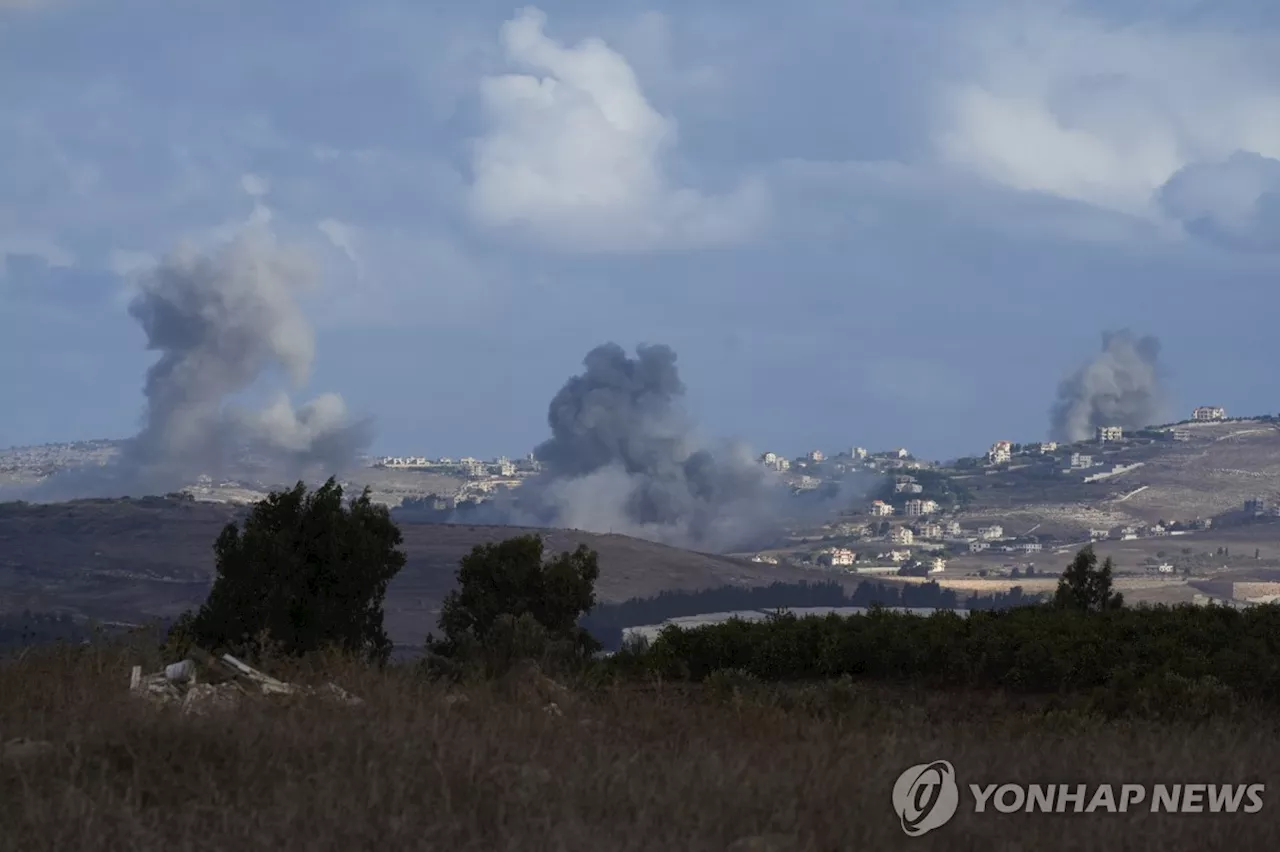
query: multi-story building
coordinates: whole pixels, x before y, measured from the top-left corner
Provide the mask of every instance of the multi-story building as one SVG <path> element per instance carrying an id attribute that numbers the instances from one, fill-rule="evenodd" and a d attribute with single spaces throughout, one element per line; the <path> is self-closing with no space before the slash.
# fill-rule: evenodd
<path id="1" fill-rule="evenodd" d="M 1004 537 L 1004 529 L 999 525 L 991 525 L 979 528 L 977 531 L 978 539 L 985 541 L 993 541 L 998 540 Z"/>
<path id="2" fill-rule="evenodd" d="M 868 456 L 868 451 L 862 447 L 854 447 L 851 451 L 851 456 L 856 459 L 861 460 L 865 460 Z"/>
<path id="3" fill-rule="evenodd" d="M 928 539 L 941 539 L 943 534 L 943 529 L 941 525 L 935 522 L 925 522 L 918 525 L 915 529 L 916 537 Z"/>
<path id="4" fill-rule="evenodd" d="M 1123 429 L 1119 426 L 1098 426 L 1096 432 L 1096 439 L 1099 443 L 1112 442 L 1122 440 L 1123 436 Z"/>
<path id="5" fill-rule="evenodd" d="M 816 463 L 821 462 L 826 458 L 821 450 L 812 450 L 807 454 L 806 459 L 811 462 Z"/>
<path id="6" fill-rule="evenodd" d="M 1081 469 L 1093 466 L 1093 458 L 1091 455 L 1074 452 L 1069 456 L 1069 464 L 1072 469 Z"/>
<path id="7" fill-rule="evenodd" d="M 1055 452 L 1058 446 L 1056 442 L 1050 441 L 1042 442 L 1038 445 L 1038 451 L 1042 454 L 1049 454 Z"/>
<path id="8" fill-rule="evenodd" d="M 957 521 L 950 521 L 943 524 L 943 530 L 945 535 L 949 536 L 958 537 L 962 535 L 963 531 L 961 524 Z"/>
<path id="9" fill-rule="evenodd" d="M 989 549 L 990 545 L 989 542 L 981 540 L 970 541 L 968 547 L 970 553 L 978 553 Z"/>
<path id="10" fill-rule="evenodd" d="M 1194 409 L 1192 415 L 1192 420 L 1204 422 L 1218 421 L 1226 419 L 1226 412 L 1224 408 L 1219 406 L 1201 406 Z"/>
<path id="11" fill-rule="evenodd" d="M 891 543 L 899 545 L 911 545 L 914 541 L 914 534 L 908 527 L 897 527 L 889 531 L 889 539 Z"/>
<path id="12" fill-rule="evenodd" d="M 918 516 L 931 514 L 938 511 L 939 507 L 937 502 L 931 499 L 914 499 L 906 501 L 904 505 L 904 514 L 908 516 Z"/>
<path id="13" fill-rule="evenodd" d="M 1012 441 L 1002 440 L 994 443 L 988 453 L 988 462 L 993 465 L 1003 464 L 1011 461 L 1012 455 Z"/>
<path id="14" fill-rule="evenodd" d="M 820 554 L 819 559 L 820 564 L 827 564 L 840 567 L 845 567 L 854 565 L 856 561 L 856 555 L 853 550 L 846 548 L 833 548 Z"/>
<path id="15" fill-rule="evenodd" d="M 940 573 L 946 570 L 946 559 L 940 556 L 936 556 L 926 561 L 928 567 L 929 573 Z"/>
<path id="16" fill-rule="evenodd" d="M 871 515 L 877 517 L 886 517 L 894 514 L 894 508 L 892 505 L 880 500 L 875 500 L 871 503 L 869 511 Z"/>

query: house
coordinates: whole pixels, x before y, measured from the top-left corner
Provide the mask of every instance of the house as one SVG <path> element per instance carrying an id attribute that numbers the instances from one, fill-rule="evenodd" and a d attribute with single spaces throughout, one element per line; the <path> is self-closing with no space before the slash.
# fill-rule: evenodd
<path id="1" fill-rule="evenodd" d="M 778 557 L 762 553 L 758 553 L 751 557 L 751 561 L 756 563 L 775 564 L 775 565 L 779 563 Z"/>
<path id="2" fill-rule="evenodd" d="M 827 565 L 843 567 L 853 566 L 856 561 L 856 555 L 853 550 L 846 548 L 831 548 L 818 554 L 818 563 L 822 565 Z"/>
<path id="3" fill-rule="evenodd" d="M 908 561 L 911 555 L 909 550 L 893 550 L 888 553 L 889 560 L 894 563 L 900 563 Z"/>
<path id="4" fill-rule="evenodd" d="M 1091 541 L 1097 541 L 1104 540 L 1110 537 L 1110 531 L 1105 529 L 1091 529 L 1089 532 Z"/>
<path id="5" fill-rule="evenodd" d="M 1074 469 L 1090 468 L 1093 464 L 1093 459 L 1091 455 L 1074 452 L 1070 455 L 1069 462 L 1070 467 Z"/>
<path id="6" fill-rule="evenodd" d="M 1100 443 L 1119 441 L 1123 439 L 1123 429 L 1119 426 L 1098 426 L 1096 432 L 1096 440 Z"/>
<path id="7" fill-rule="evenodd" d="M 772 452 L 765 452 L 760 458 L 761 463 L 769 467 L 773 467 L 777 465 L 778 457 L 776 453 Z"/>
<path id="8" fill-rule="evenodd" d="M 946 570 L 946 559 L 940 556 L 935 556 L 925 562 L 928 567 L 929 573 L 940 573 Z"/>
<path id="9" fill-rule="evenodd" d="M 943 532 L 941 524 L 933 522 L 925 522 L 918 525 L 915 529 L 916 534 L 919 538 L 936 539 L 942 538 Z"/>
<path id="10" fill-rule="evenodd" d="M 910 452 L 905 448 L 899 448 L 893 452 L 898 459 L 906 459 L 910 457 Z"/>
<path id="11" fill-rule="evenodd" d="M 868 456 L 868 451 L 862 447 L 854 447 L 851 452 L 852 457 L 859 460 L 865 460 Z"/>
<path id="12" fill-rule="evenodd" d="M 1244 506 L 1245 513 L 1257 516 L 1266 514 L 1267 510 L 1267 502 L 1264 498 L 1256 497 L 1245 501 Z"/>
<path id="13" fill-rule="evenodd" d="M 896 527 L 889 531 L 889 541 L 894 544 L 903 545 L 911 545 L 914 540 L 914 534 L 909 528 L 903 527 Z"/>
<path id="14" fill-rule="evenodd" d="M 1056 442 L 1049 441 L 1051 442 L 1041 442 L 1038 446 L 1038 452 L 1041 454 L 1050 454 L 1056 451 L 1058 446 Z"/>
<path id="15" fill-rule="evenodd" d="M 877 517 L 886 517 L 894 514 L 894 507 L 890 504 L 886 503 L 881 500 L 874 500 L 871 505 L 869 510 L 871 515 Z"/>
<path id="16" fill-rule="evenodd" d="M 1002 464 L 1010 462 L 1012 457 L 1012 441 L 1002 440 L 994 443 L 988 452 L 988 460 L 989 464 L 994 465 Z"/>
<path id="17" fill-rule="evenodd" d="M 1192 420 L 1202 422 L 1220 421 L 1226 419 L 1226 413 L 1224 408 L 1219 406 L 1201 406 L 1194 409 L 1192 415 Z"/>
<path id="18" fill-rule="evenodd" d="M 1157 523 L 1149 528 L 1148 533 L 1152 536 L 1166 536 L 1169 534 L 1167 529 L 1164 525 Z"/>
<path id="19" fill-rule="evenodd" d="M 991 541 L 998 540 L 1004 537 L 1004 533 L 1003 528 L 999 525 L 991 525 L 986 527 L 982 527 L 977 530 L 977 534 L 980 540 L 987 541 Z"/>
<path id="20" fill-rule="evenodd" d="M 931 499 L 913 499 L 907 501 L 904 505 L 904 514 L 908 516 L 921 516 L 937 512 L 939 507 L 937 502 Z"/>
<path id="21" fill-rule="evenodd" d="M 978 553 L 987 550 L 990 546 L 989 542 L 980 540 L 977 540 L 969 542 L 968 547 L 970 553 Z"/>
<path id="22" fill-rule="evenodd" d="M 1133 540 L 1138 538 L 1139 531 L 1137 527 L 1130 525 L 1123 527 L 1120 531 L 1122 540 Z"/>
<path id="23" fill-rule="evenodd" d="M 1156 569 L 1158 573 L 1166 574 L 1170 574 L 1174 573 L 1174 566 L 1169 563 L 1163 563 L 1158 565 Z"/>
<path id="24" fill-rule="evenodd" d="M 819 463 L 823 461 L 825 457 L 821 450 L 812 450 L 807 454 L 806 459 L 811 462 L 815 463 Z"/>
<path id="25" fill-rule="evenodd" d="M 1027 553 L 1034 553 L 1042 551 L 1042 544 L 1037 541 L 1024 541 L 1016 544 L 1015 548 L 1020 551 Z"/>
<path id="26" fill-rule="evenodd" d="M 1196 519 L 1191 522 L 1191 528 L 1195 530 L 1209 530 L 1212 526 L 1212 518 L 1207 518 L 1203 519 Z"/>
<path id="27" fill-rule="evenodd" d="M 948 536 L 957 537 L 961 536 L 963 533 L 962 525 L 957 521 L 950 521 L 943 524 L 944 534 Z"/>

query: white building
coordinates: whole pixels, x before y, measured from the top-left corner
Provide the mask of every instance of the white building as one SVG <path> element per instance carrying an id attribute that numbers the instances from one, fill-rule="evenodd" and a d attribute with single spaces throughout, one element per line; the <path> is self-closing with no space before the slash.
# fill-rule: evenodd
<path id="1" fill-rule="evenodd" d="M 998 540 L 1004 537 L 1004 529 L 999 525 L 989 525 L 991 526 L 982 527 L 977 530 L 977 534 L 980 540 L 987 541 L 993 541 Z"/>
<path id="2" fill-rule="evenodd" d="M 821 450 L 813 450 L 808 453 L 806 457 L 808 461 L 816 463 L 821 462 L 826 458 Z"/>
<path id="3" fill-rule="evenodd" d="M 938 503 L 931 499 L 913 499 L 907 501 L 904 505 L 904 514 L 908 516 L 919 516 L 931 514 L 937 512 L 939 508 Z"/>
<path id="4" fill-rule="evenodd" d="M 1096 432 L 1096 440 L 1100 443 L 1119 441 L 1123 439 L 1123 431 L 1122 427 L 1116 426 L 1098 426 Z"/>
<path id="5" fill-rule="evenodd" d="M 1224 408 L 1219 406 L 1201 406 L 1193 409 L 1192 419 L 1196 421 L 1205 422 L 1218 421 L 1226 419 L 1226 412 Z"/>
<path id="6" fill-rule="evenodd" d="M 943 557 L 937 556 L 927 561 L 929 573 L 940 573 L 946 570 L 946 561 Z"/>
<path id="7" fill-rule="evenodd" d="M 874 500 L 871 505 L 869 510 L 871 515 L 877 517 L 886 517 L 894 514 L 894 508 L 892 505 L 880 500 Z"/>
<path id="8" fill-rule="evenodd" d="M 911 545 L 914 541 L 914 534 L 909 528 L 903 527 L 896 527 L 889 532 L 889 541 L 894 544 L 901 545 Z"/>
<path id="9" fill-rule="evenodd" d="M 1073 452 L 1069 459 L 1070 467 L 1074 469 L 1081 469 L 1093 466 L 1093 457 L 1090 455 Z"/>
<path id="10" fill-rule="evenodd" d="M 990 546 L 989 542 L 981 540 L 970 541 L 968 547 L 970 553 L 978 553 L 987 550 Z"/>
<path id="11" fill-rule="evenodd" d="M 1012 441 L 1001 440 L 994 443 L 988 452 L 988 462 L 993 465 L 997 465 L 1011 462 L 1012 456 Z"/>

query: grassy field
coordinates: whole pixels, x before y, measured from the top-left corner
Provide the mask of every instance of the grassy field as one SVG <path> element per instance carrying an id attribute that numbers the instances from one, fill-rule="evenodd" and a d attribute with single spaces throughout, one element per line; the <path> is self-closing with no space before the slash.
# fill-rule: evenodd
<path id="1" fill-rule="evenodd" d="M 1260 849 L 1280 838 L 1272 800 L 1257 815 L 1069 814 L 974 814 L 966 791 L 955 820 L 921 839 L 904 836 L 889 795 L 898 773 L 911 765 L 942 758 L 954 763 L 960 784 L 997 782 L 1276 783 L 1280 754 L 1274 722 L 1264 719 L 1225 721 L 1193 729 L 1146 724 L 1107 724 L 1045 714 L 1030 704 L 1002 697 L 934 694 L 856 684 L 808 687 L 806 701 L 782 699 L 791 693 L 737 693 L 713 687 L 638 685 L 576 690 L 554 697 L 561 714 L 546 711 L 546 696 L 498 682 L 448 690 L 402 668 L 379 672 L 339 663 L 271 667 L 272 673 L 303 682 L 335 680 L 367 700 L 358 708 L 307 701 L 248 704 L 232 714 L 191 717 L 153 708 L 126 693 L 130 664 L 161 662 L 108 647 L 34 652 L 0 667 L 0 738 L 29 737 L 54 743 L 50 755 L 0 765 L 0 848 L 20 850 L 396 850 L 796 850 L 909 849 L 987 850 L 1104 848 L 1109 850 Z"/>

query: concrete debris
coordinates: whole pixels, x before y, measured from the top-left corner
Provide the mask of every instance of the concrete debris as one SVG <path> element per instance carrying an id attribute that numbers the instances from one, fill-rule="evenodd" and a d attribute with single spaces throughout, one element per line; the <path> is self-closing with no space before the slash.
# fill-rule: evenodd
<path id="1" fill-rule="evenodd" d="M 248 695 L 318 695 L 350 705 L 362 704 L 363 700 L 331 682 L 318 689 L 294 685 L 271 677 L 229 654 L 216 657 L 200 648 L 193 648 L 190 658 L 168 665 L 158 672 L 144 676 L 141 666 L 134 666 L 131 673 L 130 692 L 158 706 L 177 706 L 184 714 L 203 715 L 208 713 L 234 709 Z"/>
<path id="2" fill-rule="evenodd" d="M 552 716 L 564 716 L 563 712 L 559 706 L 553 702 L 547 705 L 543 708 L 545 713 Z"/>

